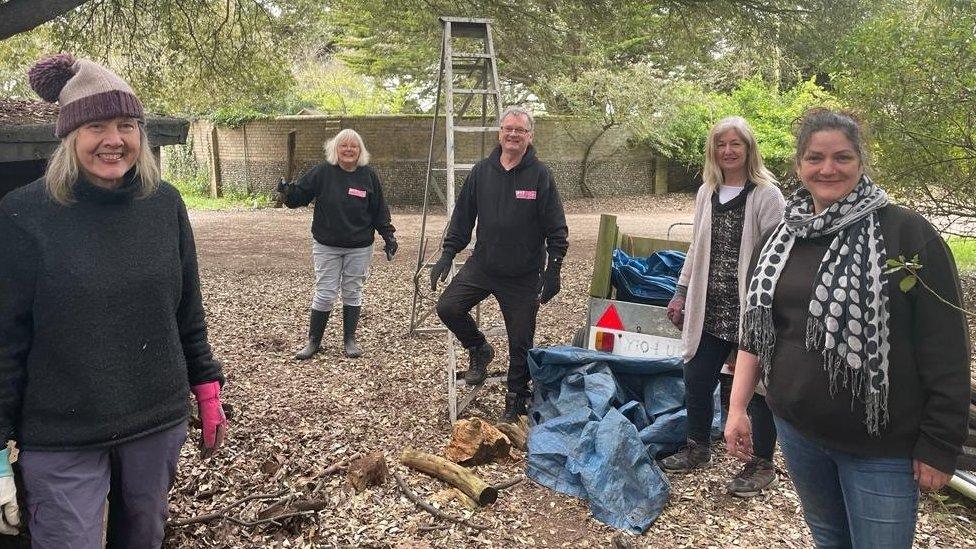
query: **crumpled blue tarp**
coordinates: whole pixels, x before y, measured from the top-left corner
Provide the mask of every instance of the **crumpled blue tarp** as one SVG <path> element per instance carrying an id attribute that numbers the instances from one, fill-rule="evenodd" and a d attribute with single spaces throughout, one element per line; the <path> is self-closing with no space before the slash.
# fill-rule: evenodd
<path id="1" fill-rule="evenodd" d="M 682 267 L 685 260 L 685 253 L 674 250 L 666 250 L 655 252 L 646 258 L 632 257 L 619 248 L 612 251 L 611 283 L 617 290 L 617 300 L 656 305 L 665 305 L 673 298 Z"/>
<path id="2" fill-rule="evenodd" d="M 533 426 L 529 434 L 526 473 L 533 480 L 554 490 L 589 500 L 591 512 L 596 519 L 617 528 L 642 534 L 661 513 L 667 501 L 670 487 L 667 478 L 653 459 L 660 453 L 672 453 L 686 439 L 686 412 L 684 407 L 683 364 L 680 357 L 657 359 L 623 357 L 575 347 L 550 347 L 529 350 L 528 361 L 535 388 L 531 417 Z M 721 414 L 716 391 L 715 416 L 712 427 L 713 436 L 720 432 Z"/>

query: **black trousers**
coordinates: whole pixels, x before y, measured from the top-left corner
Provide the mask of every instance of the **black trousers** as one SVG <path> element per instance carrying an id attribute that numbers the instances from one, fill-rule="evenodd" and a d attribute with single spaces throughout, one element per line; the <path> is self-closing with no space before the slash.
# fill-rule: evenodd
<path id="1" fill-rule="evenodd" d="M 737 347 L 735 343 L 719 338 L 707 332 L 703 332 L 696 354 L 684 367 L 685 392 L 685 401 L 688 418 L 688 438 L 707 445 L 710 440 L 710 431 L 714 410 L 714 392 L 719 380 L 719 375 L 726 357 Z M 762 396 L 754 394 L 748 406 L 748 411 L 752 424 L 754 454 L 765 459 L 772 459 L 777 436 L 772 414 Z"/>
<path id="2" fill-rule="evenodd" d="M 489 275 L 479 266 L 476 257 L 468 259 L 438 300 L 436 311 L 439 317 L 465 348 L 477 347 L 487 341 L 470 312 L 476 305 L 492 294 L 498 301 L 508 334 L 509 354 L 509 366 L 507 378 L 508 390 L 530 397 L 529 383 L 530 379 L 527 361 L 527 352 L 533 345 L 539 303 L 538 298 L 542 273 L 536 272 L 516 277 L 502 277 Z"/>

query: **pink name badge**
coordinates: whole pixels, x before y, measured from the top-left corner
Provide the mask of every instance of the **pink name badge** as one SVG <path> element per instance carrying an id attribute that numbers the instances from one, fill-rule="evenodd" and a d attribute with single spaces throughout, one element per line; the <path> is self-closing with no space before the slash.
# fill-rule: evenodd
<path id="1" fill-rule="evenodd" d="M 515 190 L 515 197 L 518 199 L 535 200 L 537 196 L 537 191 L 533 190 Z"/>
<path id="2" fill-rule="evenodd" d="M 367 192 L 364 190 L 353 188 L 349 188 L 348 190 L 348 194 L 352 196 L 355 196 L 360 198 L 364 198 L 367 196 Z"/>

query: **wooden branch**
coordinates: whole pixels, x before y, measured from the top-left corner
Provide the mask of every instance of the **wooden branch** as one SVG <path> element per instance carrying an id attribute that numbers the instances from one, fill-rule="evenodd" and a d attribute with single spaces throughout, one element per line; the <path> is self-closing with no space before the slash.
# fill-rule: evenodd
<path id="1" fill-rule="evenodd" d="M 470 522 L 469 520 L 455 517 L 443 511 L 424 501 L 415 493 L 411 490 L 402 477 L 394 470 L 393 475 L 401 492 L 411 501 L 424 510 L 436 517 L 470 528 L 478 530 L 485 530 L 490 527 L 481 524 Z"/>
<path id="2" fill-rule="evenodd" d="M 35 0 L 8 0 L 7 2 L 0 4 L 0 41 L 20 33 L 25 32 L 64 14 L 73 9 L 87 2 L 89 0 L 48 0 L 42 3 Z"/>
<path id="3" fill-rule="evenodd" d="M 174 527 L 187 526 L 185 525 L 200 523 L 222 518 L 230 518 L 228 515 L 229 511 L 248 502 L 256 500 L 277 499 L 289 492 L 285 489 L 275 494 L 253 494 L 237 500 L 226 506 L 219 511 L 213 513 L 182 519 L 170 521 L 170 525 Z"/>
<path id="4" fill-rule="evenodd" d="M 431 454 L 410 449 L 405 449 L 401 457 L 401 462 L 407 466 L 444 481 L 460 489 L 480 505 L 484 506 L 497 500 L 498 490 L 490 486 L 469 470 L 441 457 Z"/>
<path id="5" fill-rule="evenodd" d="M 503 422 L 495 424 L 496 428 L 508 437 L 513 446 L 521 451 L 526 451 L 527 433 L 519 425 Z"/>
<path id="6" fill-rule="evenodd" d="M 331 465 L 316 475 L 319 481 L 313 489 L 311 493 L 314 494 L 321 490 L 325 482 L 325 477 L 345 471 L 348 467 L 349 463 L 363 456 L 361 453 L 356 453 Z"/>
<path id="7" fill-rule="evenodd" d="M 491 486 L 499 491 L 509 488 L 518 484 L 524 481 L 526 477 L 522 475 L 517 475 L 517 476 L 498 483 Z"/>

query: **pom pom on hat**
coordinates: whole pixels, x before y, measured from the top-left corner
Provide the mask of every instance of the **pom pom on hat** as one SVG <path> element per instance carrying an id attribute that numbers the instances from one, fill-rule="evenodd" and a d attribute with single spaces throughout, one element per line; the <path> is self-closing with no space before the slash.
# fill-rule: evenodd
<path id="1" fill-rule="evenodd" d="M 71 54 L 62 53 L 41 60 L 34 64 L 28 72 L 30 85 L 41 98 L 48 102 L 54 103 L 58 101 L 61 91 L 70 79 L 76 75 L 73 69 L 75 59 Z"/>
<path id="2" fill-rule="evenodd" d="M 129 85 L 110 69 L 88 59 L 76 58 L 69 54 L 63 53 L 38 61 L 28 72 L 31 86 L 45 101 L 58 103 L 60 108 L 54 134 L 61 139 L 77 128 L 89 122 L 120 117 L 132 117 L 144 121 L 143 106 Z"/>

